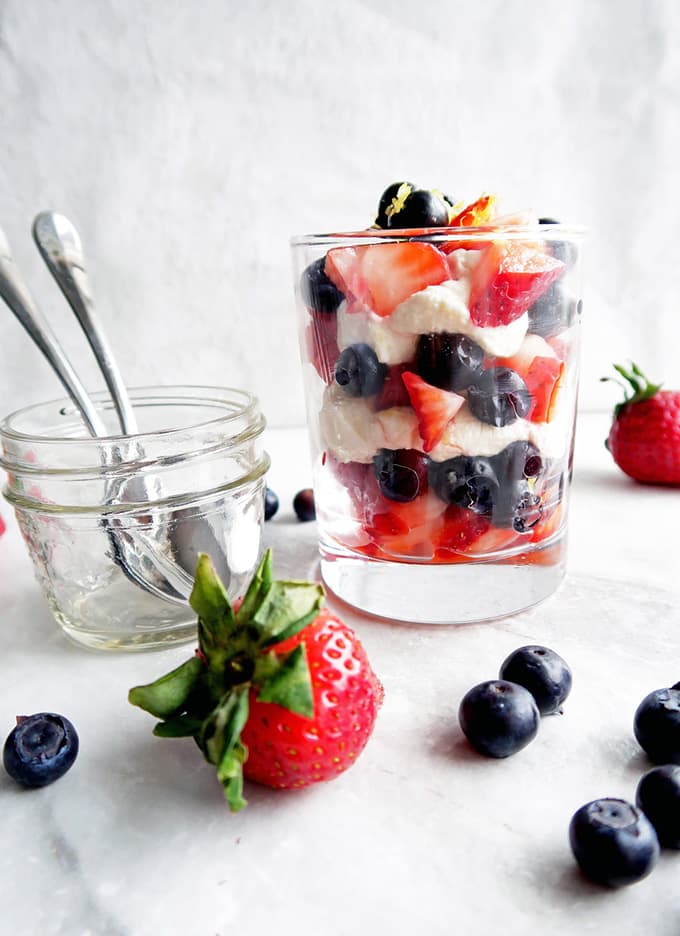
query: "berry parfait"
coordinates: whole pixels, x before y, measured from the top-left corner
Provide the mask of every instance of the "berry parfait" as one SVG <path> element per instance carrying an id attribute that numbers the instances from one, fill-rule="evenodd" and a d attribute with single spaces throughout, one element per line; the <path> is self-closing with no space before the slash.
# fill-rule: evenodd
<path id="1" fill-rule="evenodd" d="M 333 592 L 352 605 L 375 615 L 412 622 L 459 623 L 496 618 L 531 606 L 553 592 L 564 575 L 567 513 L 578 377 L 578 328 L 581 314 L 579 254 L 581 231 L 526 212 L 500 214 L 493 194 L 466 203 L 407 183 L 394 183 L 382 194 L 374 226 L 354 233 L 296 237 L 293 242 L 306 403 L 311 440 L 322 577 Z"/>

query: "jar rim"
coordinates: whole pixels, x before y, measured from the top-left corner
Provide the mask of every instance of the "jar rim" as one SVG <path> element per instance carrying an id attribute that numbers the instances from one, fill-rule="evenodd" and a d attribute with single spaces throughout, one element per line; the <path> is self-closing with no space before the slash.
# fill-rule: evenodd
<path id="1" fill-rule="evenodd" d="M 212 419 L 206 419 L 176 427 L 141 432 L 133 435 L 126 435 L 120 432 L 98 437 L 90 436 L 69 436 L 20 431 L 13 424 L 18 420 L 37 413 L 41 410 L 55 410 L 63 415 L 72 415 L 79 418 L 77 407 L 69 397 L 63 397 L 37 403 L 15 410 L 0 421 L 0 438 L 19 443 L 37 442 L 64 445 L 82 445 L 90 442 L 100 445 L 106 442 L 131 441 L 142 441 L 161 438 L 166 440 L 190 431 L 216 426 L 221 423 L 227 425 L 248 416 L 255 417 L 259 412 L 259 402 L 254 393 L 243 389 L 210 385 L 151 385 L 127 388 L 132 404 L 149 405 L 156 404 L 203 405 L 212 403 L 232 407 L 232 412 L 224 412 Z M 96 407 L 103 410 L 114 410 L 112 398 L 106 391 L 99 391 L 90 395 Z M 232 394 L 231 400 L 226 396 Z"/>
<path id="2" fill-rule="evenodd" d="M 485 241 L 492 240 L 498 236 L 512 240 L 529 238 L 544 240 L 582 240 L 588 232 L 585 226 L 557 223 L 534 225 L 501 225 L 438 227 L 417 229 L 417 233 L 411 229 L 383 229 L 374 227 L 355 231 L 344 231 L 329 233 L 316 233 L 296 235 L 291 238 L 292 247 L 307 246 L 323 246 L 329 244 L 337 245 L 359 243 L 401 242 L 411 240 L 428 242 L 475 241 Z"/>

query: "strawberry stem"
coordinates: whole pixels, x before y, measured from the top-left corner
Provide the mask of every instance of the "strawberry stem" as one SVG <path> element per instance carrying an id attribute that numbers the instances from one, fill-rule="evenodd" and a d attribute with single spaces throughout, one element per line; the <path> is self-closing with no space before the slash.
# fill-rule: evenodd
<path id="1" fill-rule="evenodd" d="M 608 377 L 600 378 L 602 382 L 613 382 L 622 388 L 624 393 L 624 400 L 616 405 L 614 412 L 614 418 L 618 417 L 624 407 L 653 397 L 660 389 L 663 384 L 653 384 L 635 363 L 631 362 L 629 368 L 619 364 L 613 364 L 614 369 L 623 379 L 625 383 L 616 378 Z"/>

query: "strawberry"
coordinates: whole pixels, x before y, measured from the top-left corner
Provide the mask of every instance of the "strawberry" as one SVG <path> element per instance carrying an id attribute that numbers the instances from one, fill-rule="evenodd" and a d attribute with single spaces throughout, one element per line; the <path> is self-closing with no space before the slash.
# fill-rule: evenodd
<path id="1" fill-rule="evenodd" d="M 381 391 L 380 391 L 376 398 L 376 410 L 379 411 L 397 406 L 406 406 L 410 405 L 410 398 L 405 385 L 403 381 L 402 376 L 406 369 L 406 365 L 401 364 L 389 366 Z"/>
<path id="2" fill-rule="evenodd" d="M 418 375 L 409 371 L 404 371 L 402 378 L 408 392 L 410 400 L 417 417 L 419 431 L 425 452 L 431 451 L 440 440 L 448 424 L 454 417 L 465 401 L 464 397 L 452 392 L 444 390 L 427 383 Z"/>
<path id="3" fill-rule="evenodd" d="M 509 240 L 495 242 L 485 249 L 481 259 L 472 272 L 470 292 L 470 316 L 473 323 L 482 327 L 506 325 L 518 318 L 533 304 L 564 271 L 565 264 L 546 253 L 542 247 L 527 242 Z"/>
<path id="4" fill-rule="evenodd" d="M 382 317 L 389 316 L 401 302 L 430 285 L 437 285 L 449 278 L 449 269 L 445 257 L 437 248 L 430 244 L 405 240 L 404 242 L 377 244 L 355 247 L 343 247 L 330 250 L 326 257 L 325 271 L 336 287 L 346 294 L 350 295 Z"/>
<path id="5" fill-rule="evenodd" d="M 306 350 L 306 358 L 312 363 L 320 377 L 329 385 L 333 382 L 335 364 L 340 352 L 337 342 L 337 316 L 333 314 L 323 313 L 311 309 L 305 333 Z"/>
<path id="6" fill-rule="evenodd" d="M 627 475 L 640 482 L 654 484 L 680 485 L 680 391 L 661 390 L 659 384 L 652 384 L 634 363 L 628 371 L 622 365 L 614 365 L 616 371 L 628 384 L 632 391 L 624 386 L 625 400 L 615 407 L 613 421 L 606 444 L 616 463 Z"/>
<path id="7" fill-rule="evenodd" d="M 129 701 L 161 719 L 153 731 L 160 737 L 193 736 L 208 762 L 214 765 L 232 812 L 246 805 L 242 791 L 243 776 L 278 789 L 298 788 L 336 776 L 353 764 L 370 737 L 384 692 L 354 631 L 326 610 L 322 610 L 323 588 L 311 583 L 273 581 L 270 550 L 265 555 L 242 601 L 233 608 L 207 554 L 200 554 L 190 604 L 198 616 L 198 651 L 187 661 L 153 683 L 130 689 Z"/>
<path id="8" fill-rule="evenodd" d="M 516 354 L 511 357 L 493 359 L 491 366 L 504 366 L 515 370 L 523 379 L 531 396 L 531 406 L 526 418 L 534 422 L 549 422 L 554 416 L 558 392 L 565 368 L 564 364 L 547 341 L 537 335 L 529 334 Z"/>
<path id="9" fill-rule="evenodd" d="M 0 516 L 0 537 L 6 530 L 6 526 L 2 518 L 2 516 Z"/>
<path id="10" fill-rule="evenodd" d="M 435 544 L 437 548 L 437 558 L 444 559 L 450 555 L 452 559 L 457 553 L 464 552 L 485 533 L 490 529 L 490 522 L 488 518 L 456 505 L 449 505 L 446 510 L 443 524 L 435 538 Z"/>
<path id="11" fill-rule="evenodd" d="M 449 225 L 454 227 L 477 226 L 481 226 L 490 224 L 494 217 L 496 205 L 496 196 L 491 194 L 486 194 L 481 196 L 471 203 L 462 208 L 456 207 L 457 211 L 450 220 Z"/>

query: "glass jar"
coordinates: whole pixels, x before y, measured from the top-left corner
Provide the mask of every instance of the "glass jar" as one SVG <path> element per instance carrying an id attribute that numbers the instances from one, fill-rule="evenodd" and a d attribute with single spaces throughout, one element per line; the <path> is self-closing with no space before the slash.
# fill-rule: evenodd
<path id="1" fill-rule="evenodd" d="M 323 580 L 341 598 L 366 612 L 393 619 L 426 623 L 459 623 L 491 619 L 522 610 L 553 593 L 565 572 L 567 519 L 577 392 L 581 306 L 581 230 L 554 224 L 391 231 L 374 229 L 354 233 L 298 236 L 293 241 L 296 292 Z"/>
<path id="2" fill-rule="evenodd" d="M 188 604 L 198 552 L 209 553 L 232 599 L 240 594 L 260 560 L 265 481 L 270 459 L 262 447 L 263 418 L 256 397 L 242 390 L 191 386 L 134 389 L 129 392 L 141 432 L 133 436 L 121 436 L 112 403 L 105 394 L 92 396 L 111 436 L 90 438 L 72 402 L 61 400 L 35 405 L 9 415 L 0 425 L 1 465 L 9 476 L 3 493 L 13 508 L 50 608 L 66 635 L 79 644 L 98 649 L 139 650 L 160 647 L 196 638 L 196 616 Z"/>

